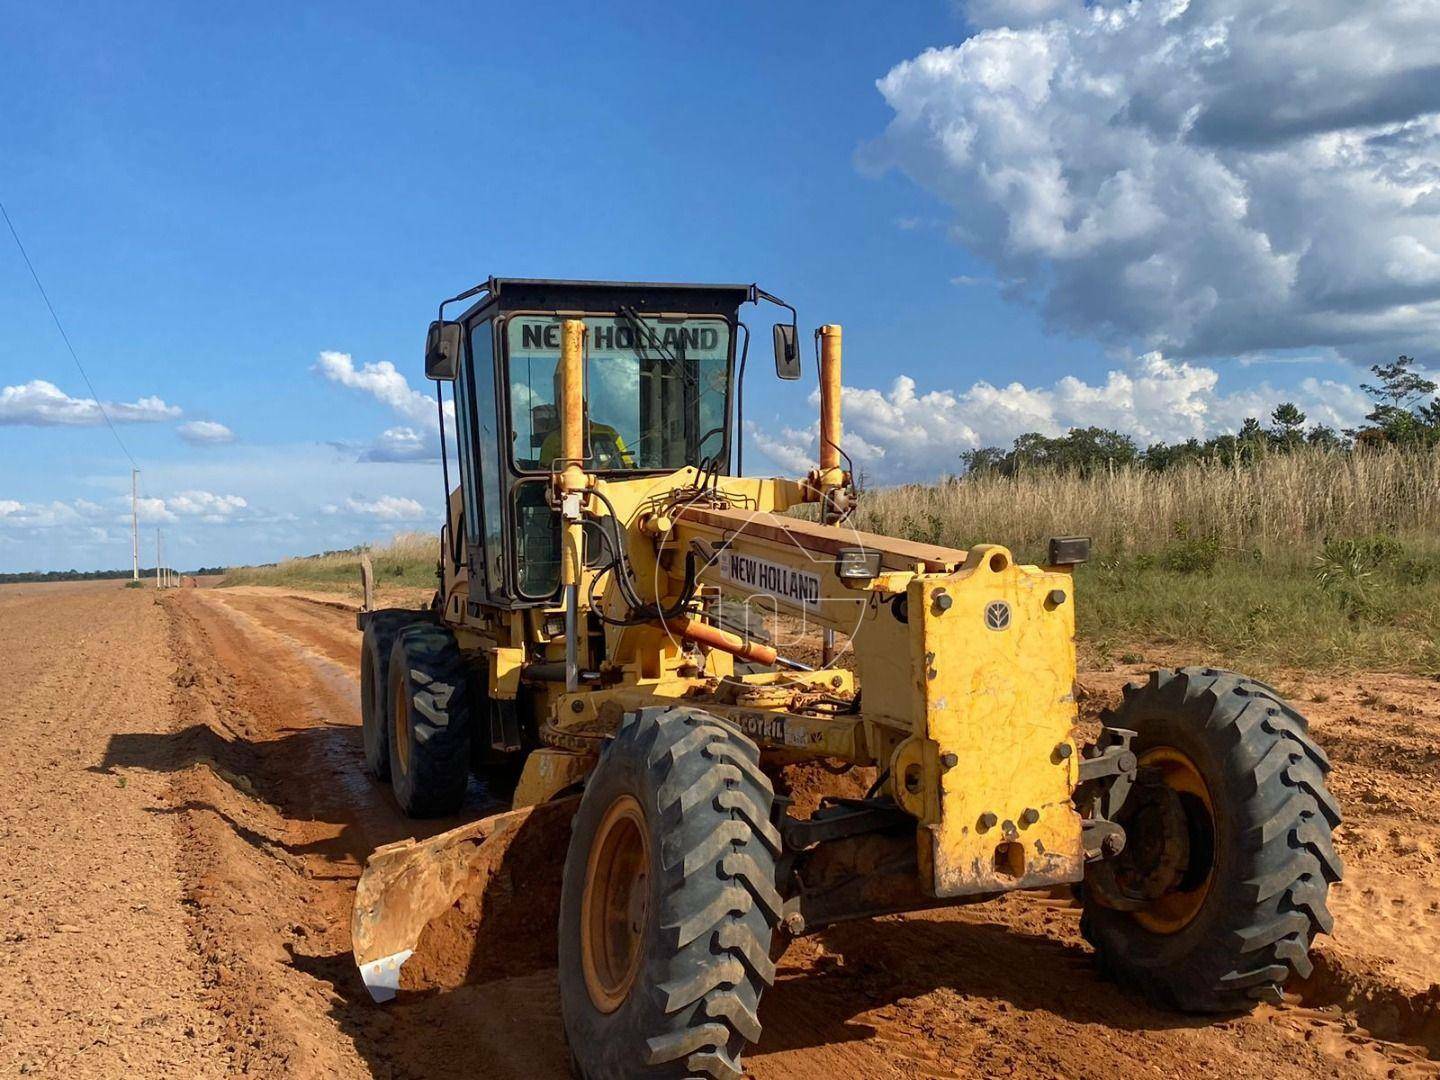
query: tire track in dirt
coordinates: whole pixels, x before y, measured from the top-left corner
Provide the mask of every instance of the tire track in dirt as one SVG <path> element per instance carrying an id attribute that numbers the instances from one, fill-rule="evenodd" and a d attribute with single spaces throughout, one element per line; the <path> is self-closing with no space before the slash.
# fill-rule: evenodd
<path id="1" fill-rule="evenodd" d="M 176 707 L 193 763 L 172 784 L 198 934 L 223 1012 L 244 1052 L 239 1060 L 255 1075 L 563 1077 L 566 1065 L 552 969 L 440 994 L 413 995 L 383 1009 L 369 1005 L 349 958 L 348 920 L 354 881 L 370 849 L 419 829 L 396 813 L 385 790 L 362 777 L 353 672 L 359 639 L 348 611 L 295 598 L 225 592 L 179 593 L 168 602 L 177 661 Z M 1332 974 L 1307 990 L 1310 1005 L 1263 1008 L 1250 1017 L 1214 1020 L 1160 1012 L 1095 976 L 1073 906 L 1036 896 L 1015 896 L 983 905 L 844 925 L 790 945 L 762 1007 L 763 1039 L 746 1060 L 756 1078 L 1142 1075 L 1402 1076 L 1440 1073 L 1421 1051 L 1374 1038 L 1361 1025 L 1427 1043 L 1422 1026 L 1406 1027 L 1389 992 L 1345 990 Z M 1361 950 L 1353 956 L 1327 944 L 1321 972 L 1383 972 L 1386 961 Z M 1413 797 L 1440 786 L 1422 771 Z M 1347 850 L 1352 876 L 1365 862 Z M 1329 730 L 1328 715 L 1316 723 L 1323 742 Z M 1362 816 L 1358 830 L 1386 827 Z"/>
<path id="2" fill-rule="evenodd" d="M 306 619 L 290 610 L 280 619 L 272 605 L 237 603 L 200 591 L 167 598 L 177 670 L 174 702 L 184 765 L 172 777 L 172 810 L 181 834 L 183 882 L 194 907 L 195 934 L 219 1011 L 238 1047 L 236 1068 L 252 1076 L 526 1077 L 561 1074 L 565 1057 L 555 1043 L 534 1041 L 532 1020 L 550 1015 L 558 1033 L 552 978 L 529 976 L 380 1008 L 371 1005 L 350 959 L 349 919 L 355 879 L 373 847 L 423 830 L 396 812 L 386 791 L 363 776 L 354 683 L 336 663 L 322 656 L 327 635 L 304 630 Z M 454 821 L 423 823 L 424 832 L 440 831 Z"/>

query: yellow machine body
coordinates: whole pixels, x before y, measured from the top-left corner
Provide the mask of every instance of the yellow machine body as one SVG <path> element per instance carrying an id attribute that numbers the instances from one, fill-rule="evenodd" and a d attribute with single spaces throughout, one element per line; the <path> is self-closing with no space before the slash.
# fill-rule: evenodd
<path id="1" fill-rule="evenodd" d="M 744 1076 L 741 1052 L 760 1038 L 759 1003 L 785 939 L 853 919 L 989 900 L 1008 892 L 1084 883 L 1082 925 L 1108 973 L 1180 1008 L 1230 1013 L 1280 998 L 1286 979 L 1310 976 L 1309 941 L 1330 927 L 1324 892 L 1342 873 L 1331 839 L 1340 811 L 1325 786 L 1326 756 L 1307 737 L 1304 718 L 1263 683 L 1210 667 L 1157 671 L 1087 738 L 1078 730 L 1074 568 L 1089 555 L 1085 537 L 1052 537 L 1038 566 L 991 542 L 963 549 L 863 532 L 842 424 L 841 327 L 819 326 L 816 465 L 800 478 L 738 476 L 743 448 L 729 441 L 743 406 L 740 304 L 773 301 L 793 315 L 772 328 L 777 377 L 798 378 L 800 345 L 792 308 L 757 287 L 493 279 L 458 323 L 436 319 L 427 341 L 427 374 L 454 382 L 462 488 L 450 494 L 438 594 L 430 610 L 362 613 L 362 685 L 387 687 L 361 708 L 366 764 L 408 814 L 439 817 L 463 809 L 472 776 L 512 805 L 447 832 L 378 849 L 358 882 L 352 936 L 363 980 L 377 999 L 511 972 L 499 946 L 521 940 L 556 970 L 561 1010 L 576 1076 Z M 389 768 L 373 759 L 384 734 Z M 825 772 L 850 774 L 825 791 Z"/>
<path id="2" fill-rule="evenodd" d="M 913 851 L 889 877 L 857 865 L 845 872 L 861 880 L 859 898 L 823 912 L 801 912 L 795 924 L 989 897 L 1004 892 L 1080 881 L 1086 861 L 1081 818 L 1071 800 L 1078 784 L 1072 567 L 1022 565 L 1001 545 L 980 545 L 968 551 L 861 532 L 846 523 L 855 496 L 840 457 L 840 327 L 820 328 L 823 445 L 819 466 L 803 479 L 730 477 L 692 467 L 630 478 L 584 472 L 583 323 L 565 321 L 559 374 L 562 457 L 554 462 L 551 491 L 561 538 L 561 590 L 556 604 L 512 610 L 467 603 L 469 567 L 445 545 L 438 612 L 464 654 L 482 666 L 486 698 L 518 711 L 540 744 L 525 752 L 514 794 L 512 820 L 578 791 L 626 714 L 649 706 L 684 703 L 728 720 L 760 746 L 763 762 L 778 765 L 821 759 L 876 769 L 875 794 L 914 823 Z M 415 946 L 409 928 L 454 904 L 464 878 L 437 851 L 467 851 L 526 830 L 485 818 L 419 845 L 393 845 L 361 881 L 355 924 L 357 960 L 389 964 Z M 613 519 L 628 551 L 631 586 L 663 615 L 625 622 L 630 605 L 611 575 L 597 590 L 599 569 L 585 564 L 582 526 L 586 519 Z M 701 624 L 722 595 L 754 606 L 784 632 L 771 647 Z M 782 654 L 799 641 L 811 650 L 823 641 L 822 664 L 737 674 L 736 657 Z M 458 489 L 451 498 L 452 522 L 462 507 Z M 404 909 L 405 919 L 387 923 L 386 911 Z M 386 905 L 387 889 L 406 894 Z"/>

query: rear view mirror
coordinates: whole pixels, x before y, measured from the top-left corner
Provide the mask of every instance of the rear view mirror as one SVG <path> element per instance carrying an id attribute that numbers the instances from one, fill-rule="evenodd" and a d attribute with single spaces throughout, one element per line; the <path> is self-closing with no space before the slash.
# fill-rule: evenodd
<path id="1" fill-rule="evenodd" d="M 801 364 L 796 338 L 796 326 L 792 323 L 776 323 L 773 327 L 774 351 L 777 377 L 783 380 L 791 381 L 801 379 Z"/>
<path id="2" fill-rule="evenodd" d="M 435 381 L 452 381 L 457 378 L 461 345 L 461 323 L 435 320 L 430 325 L 427 335 L 425 354 L 425 373 L 428 378 Z"/>

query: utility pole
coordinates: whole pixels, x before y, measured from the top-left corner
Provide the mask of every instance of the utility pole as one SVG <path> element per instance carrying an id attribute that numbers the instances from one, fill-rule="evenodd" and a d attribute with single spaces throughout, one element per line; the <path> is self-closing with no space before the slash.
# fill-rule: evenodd
<path id="1" fill-rule="evenodd" d="M 132 467 L 132 578 L 135 582 L 139 582 L 138 554 L 138 468 Z"/>
<path id="2" fill-rule="evenodd" d="M 157 590 L 161 588 L 161 531 L 157 526 L 156 533 L 156 556 L 155 579 Z"/>

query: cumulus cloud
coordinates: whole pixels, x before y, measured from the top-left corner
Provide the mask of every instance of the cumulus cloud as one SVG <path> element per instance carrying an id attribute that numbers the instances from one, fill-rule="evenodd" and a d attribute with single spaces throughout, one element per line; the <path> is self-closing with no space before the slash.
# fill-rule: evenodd
<path id="1" fill-rule="evenodd" d="M 433 404 L 429 398 L 410 387 L 404 375 L 389 361 L 368 362 L 358 367 L 350 354 L 328 350 L 321 352 L 315 368 L 325 378 L 340 385 L 365 393 L 400 413 L 418 420 L 433 411 Z"/>
<path id="2" fill-rule="evenodd" d="M 413 498 L 386 495 L 373 498 L 348 497 L 343 503 L 326 505 L 322 511 L 328 515 L 347 515 L 385 521 L 407 522 L 424 520 L 428 515 L 422 504 Z"/>
<path id="3" fill-rule="evenodd" d="M 226 521 L 249 508 L 247 500 L 241 496 L 232 494 L 218 495 L 207 491 L 192 490 L 181 492 L 164 500 L 165 509 L 177 517 L 194 517 L 206 522 L 214 523 Z"/>
<path id="4" fill-rule="evenodd" d="M 958 46 L 932 49 L 895 67 L 876 84 L 895 115 L 884 134 L 861 152 L 862 165 L 903 171 L 952 207 L 954 238 L 993 265 L 999 280 L 1025 279 L 1015 293 L 1038 305 L 1050 327 L 1173 356 L 1210 356 L 1328 345 L 1364 363 L 1433 346 L 1440 322 L 1440 73 L 1432 44 L 1440 35 L 1440 5 L 1424 0 L 1358 5 L 1349 0 L 1153 0 L 1125 5 L 1059 0 L 973 0 L 964 9 L 978 32 Z"/>
<path id="5" fill-rule="evenodd" d="M 58 526 L 74 526 L 113 519 L 118 520 L 117 511 L 82 498 L 68 501 L 55 500 L 47 502 L 23 502 L 15 500 L 0 500 L 0 527 L 30 530 L 50 528 Z M 125 517 L 128 522 L 128 508 Z"/>
<path id="6" fill-rule="evenodd" d="M 844 445 L 856 464 L 877 481 L 888 482 L 933 478 L 937 473 L 958 468 L 960 451 L 989 445 L 1006 446 L 1018 436 L 1031 430 L 1057 436 L 1075 427 L 1099 426 L 1121 430 L 1142 445 L 1234 431 L 1249 416 L 1264 420 L 1280 401 L 1295 401 L 1311 422 L 1340 427 L 1357 425 L 1370 407 L 1364 395 L 1353 387 L 1329 380 L 1305 378 L 1296 389 L 1280 391 L 1267 384 L 1229 393 L 1218 390 L 1219 373 L 1208 367 L 1150 352 L 1108 373 L 1104 381 L 1092 384 L 1067 375 L 1050 386 L 1028 387 L 1016 381 L 1000 387 L 982 380 L 963 390 L 938 390 L 920 393 L 912 377 L 899 375 L 887 390 L 850 387 L 843 388 Z M 817 455 L 816 430 L 783 429 L 777 434 L 747 424 L 747 436 L 773 464 L 791 473 L 808 469 Z"/>
<path id="7" fill-rule="evenodd" d="M 232 431 L 225 425 L 217 422 L 205 420 L 196 420 L 179 425 L 177 432 L 183 440 L 194 445 L 213 445 L 233 442 L 235 437 Z"/>
<path id="8" fill-rule="evenodd" d="M 361 460 L 386 462 L 432 461 L 439 458 L 438 429 L 419 430 L 406 426 L 398 426 L 383 431 L 368 448 L 361 452 Z"/>
<path id="9" fill-rule="evenodd" d="M 367 362 L 358 367 L 350 354 L 329 350 L 321 352 L 314 369 L 329 381 L 367 395 L 396 412 L 407 423 L 386 430 L 360 455 L 361 460 L 380 462 L 434 461 L 439 459 L 438 423 L 434 399 L 412 388 L 404 375 L 389 361 Z M 453 405 L 448 400 L 445 405 L 447 424 L 453 424 Z"/>
<path id="10" fill-rule="evenodd" d="M 99 403 L 94 398 L 74 398 L 49 381 L 36 379 L 19 385 L 0 387 L 0 425 L 57 426 L 92 426 L 104 423 L 104 414 Z M 104 409 L 114 422 L 154 422 L 172 419 L 179 416 L 182 410 L 165 402 L 160 397 L 148 396 L 129 403 L 105 402 Z"/>
<path id="11" fill-rule="evenodd" d="M 29 503 L 11 499 L 0 500 L 0 526 L 31 530 L 67 526 L 103 527 L 107 523 L 129 527 L 131 511 L 129 493 L 113 497 L 102 504 L 81 498 Z M 242 496 L 230 494 L 217 494 L 201 490 L 187 490 L 171 496 L 141 496 L 135 504 L 139 520 L 146 524 L 174 523 L 186 520 L 212 524 L 226 523 L 249 511 L 249 504 Z"/>

